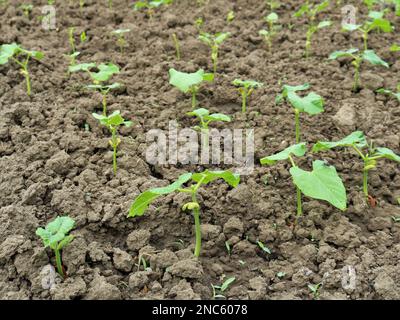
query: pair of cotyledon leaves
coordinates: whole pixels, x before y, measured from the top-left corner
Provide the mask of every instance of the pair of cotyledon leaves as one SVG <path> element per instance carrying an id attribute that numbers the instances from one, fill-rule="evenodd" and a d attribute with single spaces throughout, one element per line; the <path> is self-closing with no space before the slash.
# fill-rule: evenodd
<path id="1" fill-rule="evenodd" d="M 43 52 L 37 51 L 31 51 L 24 49 L 19 45 L 15 43 L 11 43 L 13 44 L 3 44 L 0 48 L 0 65 L 6 64 L 10 58 L 11 58 L 20 54 L 23 54 L 34 58 L 38 60 L 41 60 L 44 56 Z"/>
<path id="2" fill-rule="evenodd" d="M 47 225 L 44 229 L 39 227 L 36 231 L 36 234 L 41 238 L 45 246 L 45 247 L 49 247 L 54 250 L 60 250 L 68 244 L 73 240 L 73 236 L 67 234 L 74 228 L 75 222 L 71 217 L 66 216 L 62 217 L 58 217 Z"/>

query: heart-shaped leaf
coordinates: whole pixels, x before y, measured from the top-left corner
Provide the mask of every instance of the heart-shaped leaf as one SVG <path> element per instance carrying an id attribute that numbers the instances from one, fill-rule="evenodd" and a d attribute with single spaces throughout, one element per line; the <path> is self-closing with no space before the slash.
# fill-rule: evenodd
<path id="1" fill-rule="evenodd" d="M 302 143 L 294 145 L 293 145 L 287 148 L 280 152 L 270 156 L 265 157 L 261 159 L 260 158 L 260 163 L 264 165 L 265 164 L 271 165 L 277 162 L 277 161 L 288 160 L 289 158 L 292 154 L 298 157 L 305 156 L 303 155 L 307 152 L 306 143 Z"/>
<path id="2" fill-rule="evenodd" d="M 334 142 L 326 142 L 318 141 L 313 147 L 312 151 L 315 152 L 327 150 L 337 147 L 346 147 L 353 146 L 353 145 L 361 148 L 367 146 L 367 142 L 365 137 L 362 131 L 355 131 L 341 140 Z"/>

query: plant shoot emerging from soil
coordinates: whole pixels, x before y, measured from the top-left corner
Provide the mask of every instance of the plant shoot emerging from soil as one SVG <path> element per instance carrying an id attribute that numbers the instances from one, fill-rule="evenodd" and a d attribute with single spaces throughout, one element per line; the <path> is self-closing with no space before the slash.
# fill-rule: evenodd
<path id="1" fill-rule="evenodd" d="M 311 4 L 307 0 L 293 16 L 298 18 L 306 15 L 308 22 L 308 27 L 306 35 L 305 55 L 307 59 L 311 53 L 312 39 L 313 36 L 318 30 L 331 26 L 331 22 L 326 20 L 318 23 L 316 20 L 317 15 L 329 7 L 330 1 L 326 0 L 319 4 Z"/>
<path id="2" fill-rule="evenodd" d="M 122 125 L 128 127 L 132 125 L 132 121 L 125 121 L 123 117 L 121 116 L 120 111 L 114 111 L 111 115 L 107 116 L 101 115 L 95 113 L 91 114 L 100 122 L 100 124 L 106 126 L 112 135 L 111 139 L 109 143 L 113 149 L 113 170 L 115 176 L 117 172 L 117 149 L 122 140 L 118 136 L 118 128 Z"/>
<path id="3" fill-rule="evenodd" d="M 110 91 L 121 87 L 121 84 L 115 83 L 109 85 L 105 84 L 113 75 L 119 73 L 119 67 L 111 63 L 105 64 L 103 63 L 97 66 L 95 63 L 84 63 L 75 65 L 69 67 L 69 72 L 76 72 L 83 71 L 88 73 L 92 81 L 92 85 L 88 85 L 85 87 L 91 90 L 95 90 L 100 92 L 102 96 L 103 116 L 107 116 L 107 96 Z M 97 72 L 90 71 L 97 68 Z"/>
<path id="4" fill-rule="evenodd" d="M 30 51 L 23 48 L 19 45 L 15 43 L 10 44 L 3 44 L 0 48 L 0 65 L 3 65 L 10 61 L 10 60 L 14 62 L 21 68 L 20 73 L 25 77 L 26 83 L 26 88 L 28 96 L 32 95 L 31 94 L 31 87 L 30 74 L 28 69 L 28 65 L 31 58 L 33 58 L 37 60 L 41 60 L 44 56 L 43 52 L 37 51 Z"/>
<path id="5" fill-rule="evenodd" d="M 351 24 L 347 24 L 343 25 L 343 29 L 350 32 L 357 31 L 361 32 L 364 45 L 364 50 L 368 50 L 368 39 L 369 33 L 375 30 L 386 33 L 392 32 L 393 28 L 389 20 L 384 18 L 384 12 L 370 11 L 368 16 L 369 20 L 368 20 L 362 25 Z"/>
<path id="6" fill-rule="evenodd" d="M 334 142 L 322 142 L 320 141 L 315 144 L 312 150 L 314 152 L 324 151 L 339 147 L 349 147 L 353 149 L 362 159 L 364 164 L 363 171 L 363 192 L 366 198 L 369 199 L 368 184 L 368 172 L 376 168 L 377 161 L 381 159 L 387 159 L 395 161 L 400 163 L 400 156 L 396 154 L 391 150 L 387 148 L 381 147 L 375 147 L 372 142 L 368 143 L 362 131 L 356 131 L 341 140 Z"/>
<path id="7" fill-rule="evenodd" d="M 174 0 L 154 0 L 152 1 L 144 0 L 142 1 L 137 1 L 134 6 L 134 10 L 138 11 L 136 10 L 146 9 L 146 14 L 151 20 L 154 13 L 154 10 L 162 5 L 168 5 L 174 2 L 172 1 Z"/>
<path id="8" fill-rule="evenodd" d="M 235 86 L 238 87 L 238 90 L 241 95 L 242 99 L 242 113 L 246 113 L 247 107 L 247 100 L 249 96 L 253 93 L 255 89 L 262 88 L 263 84 L 259 82 L 251 80 L 246 80 L 244 81 L 240 79 L 236 79 L 231 83 Z"/>
<path id="9" fill-rule="evenodd" d="M 199 89 L 203 81 L 211 82 L 215 79 L 212 73 L 206 73 L 201 69 L 194 73 L 189 73 L 181 72 L 171 68 L 169 71 L 169 83 L 177 88 L 184 93 L 190 93 L 192 96 L 192 109 L 195 109 L 197 104 L 196 96 Z"/>
<path id="10" fill-rule="evenodd" d="M 118 29 L 113 31 L 110 33 L 116 37 L 117 37 L 116 45 L 120 48 L 120 51 L 122 54 L 124 49 L 127 45 L 127 43 L 125 39 L 125 34 L 131 31 L 129 30 L 131 29 Z"/>
<path id="11" fill-rule="evenodd" d="M 353 61 L 351 63 L 355 69 L 354 78 L 353 91 L 358 91 L 360 87 L 360 68 L 363 61 L 367 61 L 374 65 L 381 66 L 385 66 L 383 67 L 389 68 L 388 63 L 383 60 L 372 50 L 366 50 L 361 53 L 358 49 L 354 48 L 346 51 L 335 51 L 329 56 L 329 60 L 335 60 L 344 57 L 349 58 Z"/>
<path id="12" fill-rule="evenodd" d="M 39 227 L 36 231 L 36 234 L 41 238 L 45 247 L 49 247 L 55 252 L 57 272 L 65 279 L 65 274 L 63 270 L 61 255 L 61 250 L 74 240 L 74 235 L 68 235 L 69 232 L 74 228 L 75 222 L 73 219 L 67 216 L 62 217 L 58 217 L 47 225 L 44 229 Z"/>
<path id="13" fill-rule="evenodd" d="M 259 31 L 259 35 L 263 37 L 268 47 L 269 52 L 272 48 L 272 45 L 274 37 L 276 36 L 277 30 L 278 29 L 276 25 L 275 25 L 278 21 L 279 17 L 274 11 L 264 18 L 267 23 L 268 25 L 268 30 L 263 29 Z"/>
<path id="14" fill-rule="evenodd" d="M 213 299 L 226 299 L 226 298 L 223 294 L 236 279 L 235 277 L 230 277 L 232 278 L 229 278 L 222 283 L 222 285 L 212 285 L 213 293 Z"/>
<path id="15" fill-rule="evenodd" d="M 289 161 L 291 167 L 289 171 L 292 177 L 293 181 L 297 188 L 297 218 L 303 214 L 301 197 L 301 193 L 307 196 L 315 199 L 324 200 L 328 202 L 337 208 L 343 211 L 347 208 L 347 200 L 346 191 L 342 181 L 336 171 L 335 167 L 327 165 L 326 163 L 320 160 L 313 161 L 313 169 L 311 172 L 300 169 L 296 164 L 293 156 L 300 157 L 304 156 L 306 152 L 306 143 L 301 143 L 299 144 L 293 145 L 276 154 L 262 158 L 260 161 L 262 165 L 272 165 L 279 161 Z"/>
<path id="16" fill-rule="evenodd" d="M 397 87 L 397 92 L 392 91 L 387 89 L 382 88 L 377 90 L 378 93 L 384 94 L 395 97 L 400 103 L 400 84 L 398 84 Z"/>
<path id="17" fill-rule="evenodd" d="M 213 65 L 213 69 L 214 77 L 216 76 L 218 60 L 219 53 L 219 49 L 222 43 L 230 36 L 230 32 L 219 33 L 213 34 L 203 32 L 199 34 L 199 38 L 201 41 L 209 46 L 211 50 L 211 57 Z"/>
<path id="18" fill-rule="evenodd" d="M 131 206 L 128 217 L 142 216 L 150 204 L 160 196 L 170 194 L 175 192 L 186 193 L 191 196 L 191 201 L 183 205 L 182 209 L 183 211 L 190 210 L 193 214 L 195 222 L 195 230 L 196 238 L 194 256 L 199 257 L 201 248 L 200 208 L 200 205 L 197 199 L 199 188 L 219 179 L 223 179 L 229 186 L 236 188 L 240 181 L 240 176 L 229 171 L 209 171 L 207 170 L 200 173 L 187 173 L 183 174 L 173 183 L 165 187 L 151 189 L 142 193 L 136 198 Z M 186 188 L 181 187 L 185 184 L 191 181 L 194 183 Z"/>
<path id="19" fill-rule="evenodd" d="M 317 94 L 313 92 L 304 97 L 300 97 L 296 92 L 307 90 L 311 87 L 307 83 L 299 86 L 294 86 L 284 85 L 283 90 L 281 94 L 277 96 L 276 101 L 277 104 L 281 103 L 283 100 L 287 100 L 291 104 L 294 109 L 295 117 L 295 123 L 296 143 L 300 143 L 301 139 L 300 118 L 300 113 L 304 112 L 310 115 L 315 115 L 320 113 L 324 111 L 324 101 L 322 97 Z"/>

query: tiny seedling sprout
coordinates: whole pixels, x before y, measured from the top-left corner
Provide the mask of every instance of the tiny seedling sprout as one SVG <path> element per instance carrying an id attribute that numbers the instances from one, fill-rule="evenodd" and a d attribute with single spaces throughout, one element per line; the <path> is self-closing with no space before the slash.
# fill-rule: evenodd
<path id="1" fill-rule="evenodd" d="M 223 294 L 236 279 L 235 277 L 231 277 L 224 281 L 222 285 L 212 285 L 213 293 L 213 298 L 216 299 L 224 299 L 226 298 Z"/>
<path id="2" fill-rule="evenodd" d="M 259 82 L 251 80 L 246 80 L 244 81 L 240 79 L 236 79 L 231 83 L 235 86 L 238 87 L 238 90 L 241 95 L 242 99 L 242 113 L 246 113 L 247 100 L 250 95 L 254 92 L 254 90 L 259 88 L 263 86 L 263 84 Z"/>
<path id="3" fill-rule="evenodd" d="M 309 284 L 308 287 L 311 292 L 313 295 L 313 299 L 316 300 L 319 298 L 319 291 L 322 285 L 322 283 L 320 283 L 313 285 L 314 284 Z"/>
<path id="4" fill-rule="evenodd" d="M 11 44 L 3 44 L 0 48 L 0 65 L 4 65 L 10 60 L 15 62 L 21 69 L 21 74 L 25 77 L 26 83 L 26 88 L 28 96 L 32 95 L 31 94 L 31 85 L 30 76 L 28 68 L 28 64 L 31 58 L 33 58 L 37 60 L 41 60 L 44 56 L 43 52 L 37 51 L 30 51 L 23 48 L 19 45 L 15 43 Z"/>
<path id="5" fill-rule="evenodd" d="M 216 76 L 218 60 L 219 52 L 220 45 L 230 36 L 230 32 L 211 34 L 203 32 L 201 32 L 199 36 L 199 39 L 204 43 L 208 45 L 211 49 L 211 56 L 213 64 L 213 69 L 214 77 Z"/>
<path id="6" fill-rule="evenodd" d="M 319 22 L 316 21 L 317 15 L 329 7 L 330 1 L 326 0 L 321 3 L 313 5 L 308 2 L 307 0 L 293 16 L 298 18 L 305 15 L 308 21 L 308 27 L 306 35 L 305 55 L 308 59 L 311 51 L 312 41 L 313 36 L 318 30 L 331 26 L 332 22 L 327 20 Z"/>
<path id="7" fill-rule="evenodd" d="M 305 143 L 300 143 L 289 147 L 278 153 L 260 159 L 261 165 L 272 165 L 279 161 L 287 161 L 292 165 L 289 171 L 297 190 L 297 217 L 303 215 L 301 193 L 307 196 L 315 199 L 324 200 L 343 211 L 347 208 L 347 200 L 346 191 L 342 181 L 336 171 L 335 167 L 327 165 L 324 161 L 316 160 L 313 163 L 313 171 L 306 171 L 298 167 L 294 160 L 294 156 L 299 157 L 303 157 L 307 151 Z"/>
<path id="8" fill-rule="evenodd" d="M 174 1 L 172 0 L 152 0 L 154 1 L 148 0 L 145 0 L 141 1 L 137 1 L 134 5 L 134 10 L 139 11 L 137 10 L 145 9 L 147 15 L 151 20 L 154 13 L 154 10 L 162 5 L 167 5 L 172 3 Z"/>
<path id="9" fill-rule="evenodd" d="M 131 31 L 129 30 L 131 29 L 118 29 L 113 31 L 110 33 L 118 38 L 116 42 L 119 48 L 120 48 L 120 52 L 123 53 L 123 51 L 127 44 L 125 38 L 125 34 Z"/>
<path id="10" fill-rule="evenodd" d="M 377 31 L 387 33 L 392 32 L 393 28 L 390 21 L 384 18 L 384 12 L 370 11 L 368 16 L 369 20 L 366 21 L 363 25 L 351 24 L 345 24 L 341 27 L 346 31 L 352 32 L 357 31 L 361 32 L 364 45 L 364 50 L 368 50 L 368 39 L 369 33 L 375 30 L 379 30 Z"/>
<path id="11" fill-rule="evenodd" d="M 71 243 L 74 237 L 75 236 L 67 234 L 74 228 L 75 222 L 73 219 L 67 216 L 58 217 L 47 225 L 44 229 L 39 227 L 36 231 L 36 234 L 41 238 L 45 247 L 50 247 L 54 251 L 56 259 L 56 265 L 58 273 L 65 279 L 65 274 L 63 270 L 62 260 L 61 255 L 61 250 L 65 247 L 70 243 Z"/>
<path id="12" fill-rule="evenodd" d="M 227 23 L 230 23 L 235 19 L 235 15 L 234 11 L 229 11 L 226 18 Z"/>
<path id="13" fill-rule="evenodd" d="M 273 12 L 264 18 L 268 25 L 268 30 L 264 29 L 259 31 L 259 35 L 263 37 L 268 46 L 268 50 L 271 50 L 273 40 L 277 32 L 277 26 L 274 24 L 278 22 L 279 16 L 274 12 Z"/>
<path id="14" fill-rule="evenodd" d="M 374 65 L 381 66 L 385 66 L 383 67 L 389 68 L 388 63 L 384 61 L 372 50 L 367 50 L 361 53 L 358 49 L 354 48 L 346 51 L 335 51 L 329 56 L 329 60 L 335 60 L 342 57 L 352 58 L 352 64 L 355 68 L 354 80 L 353 89 L 354 91 L 358 91 L 360 84 L 360 66 L 363 61 L 367 61 Z"/>
<path id="15" fill-rule="evenodd" d="M 391 150 L 387 148 L 381 147 L 374 147 L 372 141 L 369 145 L 362 131 L 355 131 L 341 140 L 334 142 L 324 142 L 320 141 L 316 143 L 313 147 L 312 151 L 315 152 L 324 151 L 339 147 L 349 147 L 353 149 L 362 159 L 364 164 L 363 171 L 363 190 L 364 194 L 367 199 L 369 198 L 368 185 L 368 172 L 376 168 L 377 161 L 381 159 L 387 159 L 398 162 L 400 163 L 400 156 L 396 154 Z M 365 153 L 362 149 L 366 149 Z"/>
<path id="16" fill-rule="evenodd" d="M 112 136 L 109 143 L 113 149 L 113 170 L 115 176 L 117 172 L 117 148 L 121 142 L 121 141 L 117 134 L 118 128 L 122 125 L 129 127 L 132 125 L 132 121 L 125 121 L 123 117 L 121 116 L 120 111 L 116 111 L 111 114 L 112 115 L 106 116 L 93 113 L 93 117 L 97 119 L 100 123 L 102 125 L 106 126 L 109 130 Z"/>
<path id="17" fill-rule="evenodd" d="M 86 88 L 93 90 L 99 91 L 102 96 L 103 116 L 107 116 L 107 95 L 111 90 L 120 88 L 122 84 L 114 83 L 109 85 L 105 83 L 115 74 L 119 74 L 119 67 L 111 63 L 105 64 L 103 63 L 97 66 L 95 63 L 84 63 L 82 64 L 73 65 L 69 67 L 69 72 L 77 72 L 82 71 L 87 72 L 90 76 L 92 81 L 92 85 L 87 85 Z M 97 69 L 97 73 L 90 70 Z"/>
<path id="18" fill-rule="evenodd" d="M 257 241 L 257 244 L 262 251 L 270 255 L 271 254 L 271 250 L 265 245 L 264 244 L 263 242 L 259 241 Z"/>
<path id="19" fill-rule="evenodd" d="M 300 118 L 300 113 L 304 112 L 310 115 L 315 115 L 320 113 L 324 111 L 324 101 L 322 97 L 317 94 L 313 92 L 304 97 L 300 97 L 296 92 L 307 90 L 311 87 L 307 83 L 303 85 L 295 86 L 284 85 L 283 89 L 281 94 L 277 96 L 276 101 L 277 104 L 281 103 L 285 99 L 291 104 L 294 109 L 295 117 L 295 125 L 296 143 L 300 143 L 301 139 Z"/>
<path id="20" fill-rule="evenodd" d="M 201 69 L 194 73 L 189 73 L 181 72 L 171 68 L 169 71 L 169 83 L 177 88 L 184 93 L 191 93 L 192 97 L 192 108 L 195 109 L 197 104 L 196 97 L 198 91 L 203 81 L 213 82 L 214 78 L 213 74 L 206 73 Z"/>
<path id="21" fill-rule="evenodd" d="M 240 176 L 229 171 L 209 171 L 207 170 L 200 173 L 184 173 L 173 183 L 165 187 L 150 189 L 138 195 L 131 206 L 128 217 L 135 217 L 143 215 L 150 204 L 160 196 L 170 194 L 176 192 L 189 194 L 191 197 L 191 201 L 183 205 L 182 211 L 191 210 L 194 217 L 195 223 L 195 239 L 196 237 L 195 245 L 194 256 L 199 257 L 201 249 L 201 242 L 200 213 L 200 205 L 197 198 L 199 188 L 221 178 L 229 185 L 234 188 L 240 183 Z M 183 185 L 191 181 L 194 183 L 188 187 L 183 189 Z"/>

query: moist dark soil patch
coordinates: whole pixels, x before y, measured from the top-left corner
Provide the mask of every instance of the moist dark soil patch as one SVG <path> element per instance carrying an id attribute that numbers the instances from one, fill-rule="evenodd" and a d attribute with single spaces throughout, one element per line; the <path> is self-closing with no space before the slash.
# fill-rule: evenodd
<path id="1" fill-rule="evenodd" d="M 399 55 L 387 49 L 397 41 L 400 18 L 391 13 L 387 15 L 397 29 L 391 34 L 371 34 L 369 45 L 392 67 L 386 69 L 364 64 L 362 68 L 362 89 L 356 93 L 351 92 L 353 70 L 349 64 L 326 60 L 332 51 L 363 46 L 359 35 L 340 32 L 341 8 L 333 6 L 322 15 L 334 22 L 334 26 L 315 34 L 312 57 L 303 59 L 306 26 L 304 22 L 290 17 L 301 1 L 287 1 L 277 10 L 282 27 L 269 53 L 258 34 L 268 10 L 262 0 L 214 0 L 203 6 L 184 0 L 157 9 L 152 19 L 131 9 L 131 1 L 114 1 L 114 9 L 107 9 L 107 1 L 87 1 L 81 14 L 77 3 L 70 5 L 68 1 L 56 1 L 57 30 L 45 31 L 38 18 L 46 1 L 32 1 L 34 8 L 28 19 L 19 8 L 20 2 L 12 0 L 0 6 L 0 44 L 17 42 L 29 49 L 41 50 L 46 54 L 43 63 L 30 63 L 33 97 L 26 97 L 24 80 L 14 65 L 0 65 L 0 299 L 212 299 L 212 284 L 219 285 L 226 276 L 237 278 L 224 295 L 233 299 L 313 299 L 307 284 L 322 283 L 320 299 L 400 299 L 400 224 L 393 222 L 391 216 L 400 216 L 400 168 L 396 163 L 384 160 L 370 176 L 370 193 L 378 201 L 375 209 L 365 206 L 361 192 L 362 164 L 352 152 L 328 152 L 305 158 L 300 164 L 308 169 L 313 159 L 322 159 L 335 166 L 347 189 L 349 202 L 347 212 L 341 212 L 323 202 L 304 198 L 304 215 L 293 229 L 295 192 L 286 163 L 264 168 L 258 165 L 259 158 L 283 149 L 294 142 L 294 114 L 288 105 L 276 106 L 274 100 L 283 82 L 294 85 L 310 82 L 312 90 L 325 98 L 325 112 L 313 117 L 302 115 L 303 140 L 312 143 L 318 140 L 337 140 L 357 129 L 362 131 L 376 143 L 400 152 L 400 108 L 397 100 L 374 93 L 378 87 L 395 88 L 399 78 L 400 64 Z M 202 199 L 203 249 L 199 260 L 192 258 L 194 232 L 192 215 L 180 211 L 185 199 L 171 194 L 156 202 L 142 218 L 126 219 L 129 206 L 137 195 L 148 188 L 167 184 L 187 170 L 201 171 L 203 166 L 152 166 L 145 161 L 146 144 L 145 135 L 151 128 L 168 129 L 168 121 L 176 119 L 183 128 L 194 124 L 184 114 L 190 110 L 190 97 L 181 94 L 168 83 L 168 68 L 192 72 L 200 68 L 211 70 L 209 49 L 198 40 L 194 20 L 203 16 L 206 32 L 230 31 L 232 35 L 221 47 L 217 81 L 203 88 L 198 96 L 200 105 L 213 111 L 232 115 L 233 120 L 227 128 L 255 128 L 256 167 L 252 175 L 243 177 L 239 187 L 232 190 L 222 183 L 216 182 L 200 192 Z M 80 62 L 112 62 L 121 66 L 121 72 L 115 79 L 125 87 L 109 97 L 109 111 L 121 110 L 123 115 L 134 122 L 132 128 L 122 128 L 117 177 L 112 174 L 112 155 L 108 144 L 109 134 L 98 125 L 90 113 L 101 110 L 101 96 L 79 89 L 88 79 L 80 74 L 67 75 L 68 29 L 76 26 L 76 34 L 86 30 L 88 41 L 83 44 L 77 43 Z M 34 231 L 57 216 L 68 214 L 77 221 L 74 242 L 63 251 L 63 260 L 69 276 L 48 289 L 42 284 L 54 259 L 52 252 L 45 250 Z M 249 100 L 248 113 L 245 117 L 240 113 L 240 97 L 230 82 L 236 78 L 252 79 L 265 83 Z M 119 28 L 131 28 L 126 37 L 128 46 L 122 55 L 109 32 Z M 171 36 L 175 32 L 181 42 L 182 60 L 177 62 Z M 358 1 L 348 1 L 359 6 L 358 19 L 363 20 L 368 12 Z M 258 247 L 257 241 L 262 241 L 271 251 L 270 256 Z M 227 25 L 226 16 L 231 9 L 235 12 L 235 20 Z M 145 259 L 150 269 L 146 270 L 139 263 L 140 256 Z M 227 241 L 233 250 L 229 256 L 225 245 Z"/>

